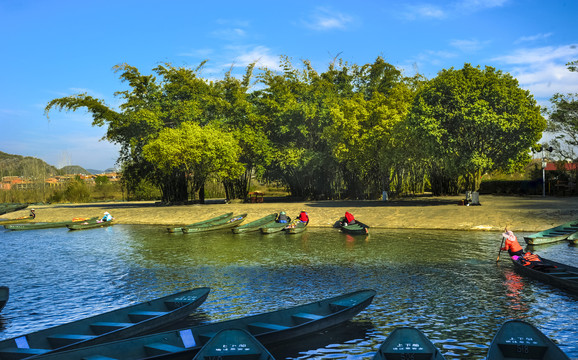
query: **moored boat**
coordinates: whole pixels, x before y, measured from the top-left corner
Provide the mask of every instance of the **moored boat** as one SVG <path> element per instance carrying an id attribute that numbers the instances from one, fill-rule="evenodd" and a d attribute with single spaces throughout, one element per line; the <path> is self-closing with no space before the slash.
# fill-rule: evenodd
<path id="1" fill-rule="evenodd" d="M 534 326 L 526 322 L 519 320 L 508 320 L 499 329 L 492 341 L 485 360 L 529 359 L 546 360 L 559 360 L 570 359 L 555 343 Z"/>
<path id="2" fill-rule="evenodd" d="M 537 233 L 526 236 L 523 237 L 527 245 L 537 245 L 555 242 L 562 241 L 578 231 L 578 220 L 575 220 Z"/>
<path id="3" fill-rule="evenodd" d="M 52 353 L 64 350 L 69 350 L 135 336 L 169 325 L 184 318 L 205 301 L 210 289 L 205 287 L 185 291 L 105 313 L 27 334 L 17 337 L 0 341 L 0 359 L 22 359 L 36 355 Z M 59 358 L 57 353 L 55 358 Z"/>
<path id="4" fill-rule="evenodd" d="M 239 225 L 243 222 L 247 215 L 246 213 L 239 215 L 235 215 L 233 216 L 225 222 L 221 221 L 217 223 L 209 223 L 204 225 L 192 227 L 186 227 L 182 228 L 182 233 L 194 233 L 210 231 L 224 229 L 229 229 Z"/>
<path id="5" fill-rule="evenodd" d="M 362 290 L 318 301 L 307 304 L 279 310 L 226 321 L 207 324 L 178 330 L 156 333 L 55 354 L 44 355 L 37 358 L 44 360 L 59 360 L 102 359 L 111 358 L 119 360 L 156 359 L 191 359 L 215 334 L 224 329 L 241 329 L 247 331 L 264 345 L 283 343 L 295 338 L 317 333 L 325 329 L 342 323 L 350 319 L 371 304 L 376 292 L 372 290 Z"/>
<path id="6" fill-rule="evenodd" d="M 6 286 L 0 286 L 0 311 L 3 309 L 9 298 L 9 288 Z"/>
<path id="7" fill-rule="evenodd" d="M 42 229 L 55 228 L 66 227 L 67 225 L 80 224 L 86 221 L 96 221 L 99 217 L 93 217 L 93 218 L 74 221 L 52 222 L 41 222 L 33 223 L 35 222 L 20 224 L 13 224 L 4 226 L 6 229 L 15 231 L 18 230 L 29 230 Z"/>
<path id="8" fill-rule="evenodd" d="M 8 225 L 26 223 L 30 223 L 34 220 L 32 217 L 26 216 L 25 217 L 21 217 L 13 219 L 5 220 L 0 221 L 0 225 L 4 225 L 4 226 Z"/>
<path id="9" fill-rule="evenodd" d="M 291 224 L 285 228 L 285 232 L 288 234 L 293 234 L 300 233 L 306 230 L 307 228 L 308 222 L 299 222 L 301 221 L 294 223 Z"/>
<path id="10" fill-rule="evenodd" d="M 353 235 L 366 235 L 369 233 L 368 228 L 369 230 L 369 226 L 359 221 L 355 220 L 355 223 L 345 225 L 344 218 L 339 219 L 339 227 L 342 232 L 347 233 Z"/>
<path id="11" fill-rule="evenodd" d="M 205 225 L 211 223 L 218 223 L 222 221 L 226 222 L 227 221 L 233 216 L 233 212 L 229 212 L 206 220 L 194 223 L 187 225 L 175 227 L 171 227 L 167 228 L 168 232 L 173 233 L 182 233 L 182 229 L 186 227 L 193 227 Z"/>
<path id="12" fill-rule="evenodd" d="M 0 205 L 0 215 L 25 209 L 29 206 L 28 204 L 16 203 L 5 203 Z"/>
<path id="13" fill-rule="evenodd" d="M 381 345 L 372 360 L 407 359 L 438 360 L 444 360 L 445 358 L 429 339 L 418 329 L 411 327 L 401 327 L 393 330 L 391 333 Z"/>
<path id="14" fill-rule="evenodd" d="M 578 268 L 543 258 L 541 258 L 542 262 L 547 268 L 542 271 L 538 269 L 525 266 L 518 260 L 512 260 L 516 271 L 523 275 L 531 277 L 574 294 L 578 296 Z"/>
<path id="15" fill-rule="evenodd" d="M 248 232 L 254 232 L 259 231 L 260 228 L 274 222 L 277 216 L 277 213 L 273 213 L 249 223 L 232 228 L 232 232 L 236 234 Z"/>
<path id="16" fill-rule="evenodd" d="M 245 330 L 239 329 L 225 329 L 220 331 L 207 342 L 199 351 L 193 360 L 220 359 L 230 359 L 275 360 L 269 352 L 255 337 Z"/>
<path id="17" fill-rule="evenodd" d="M 289 224 L 287 223 L 282 223 L 274 222 L 268 224 L 264 226 L 259 229 L 261 233 L 266 234 L 270 234 L 280 232 L 284 230 Z"/>
<path id="18" fill-rule="evenodd" d="M 574 245 L 578 245 L 578 232 L 575 232 L 567 237 L 566 239 L 570 244 Z"/>
<path id="19" fill-rule="evenodd" d="M 79 223 L 67 224 L 66 227 L 70 230 L 78 230 L 91 229 L 95 228 L 111 226 L 115 223 L 114 222 L 113 220 L 108 221 L 94 220 L 90 220 L 88 221 L 84 221 Z"/>

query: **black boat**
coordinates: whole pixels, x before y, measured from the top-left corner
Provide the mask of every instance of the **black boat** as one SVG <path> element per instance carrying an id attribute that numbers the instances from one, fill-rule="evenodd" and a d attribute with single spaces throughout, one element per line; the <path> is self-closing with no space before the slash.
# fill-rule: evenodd
<path id="1" fill-rule="evenodd" d="M 210 289 L 205 287 L 185 291 L 159 298 L 83 319 L 12 338 L 0 341 L 0 360 L 22 359 L 37 355 L 72 349 L 140 335 L 172 324 L 187 316 L 205 301 Z"/>
<path id="2" fill-rule="evenodd" d="M 5 286 L 0 286 L 0 311 L 3 309 L 9 298 L 9 288 Z"/>
<path id="3" fill-rule="evenodd" d="M 222 360 L 231 359 L 275 360 L 273 356 L 268 351 L 255 337 L 245 330 L 237 329 L 226 329 L 220 331 L 206 343 L 192 360 L 197 360 L 218 359 Z"/>
<path id="4" fill-rule="evenodd" d="M 382 344 L 373 358 L 373 360 L 408 359 L 435 360 L 443 360 L 445 359 L 441 353 L 425 335 L 418 329 L 411 327 L 402 327 L 394 329 Z"/>
<path id="5" fill-rule="evenodd" d="M 220 331 L 226 329 L 241 329 L 247 331 L 265 345 L 283 342 L 299 337 L 306 336 L 347 321 L 370 305 L 376 293 L 374 290 L 362 290 L 318 301 L 307 304 L 256 315 L 221 322 L 213 323 L 177 330 L 162 332 L 73 350 L 40 356 L 34 359 L 49 360 L 113 359 L 120 360 L 153 359 L 192 359 L 206 343 Z"/>
<path id="6" fill-rule="evenodd" d="M 523 275 L 528 276 L 562 289 L 578 296 L 578 268 L 568 265 L 563 264 L 543 258 L 541 258 L 543 264 L 545 265 L 543 269 L 537 268 L 532 268 L 528 266 L 524 266 L 519 260 L 512 260 L 516 271 L 517 272 Z"/>
<path id="7" fill-rule="evenodd" d="M 568 356 L 551 340 L 535 327 L 529 323 L 519 320 L 509 320 L 502 325 L 496 334 L 490 345 L 486 360 L 532 359 L 539 360 L 570 360 Z"/>

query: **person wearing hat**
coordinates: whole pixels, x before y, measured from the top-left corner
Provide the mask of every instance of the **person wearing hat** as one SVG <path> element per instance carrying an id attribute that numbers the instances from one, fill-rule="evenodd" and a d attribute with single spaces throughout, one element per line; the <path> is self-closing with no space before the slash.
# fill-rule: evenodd
<path id="1" fill-rule="evenodd" d="M 523 249 L 518 242 L 516 237 L 512 231 L 507 230 L 507 227 L 502 235 L 503 236 L 505 240 L 505 244 L 503 248 L 500 249 L 504 251 L 507 250 L 509 254 L 512 258 L 516 257 L 515 259 L 524 255 Z"/>
<path id="2" fill-rule="evenodd" d="M 290 217 L 288 217 L 284 211 L 281 211 L 278 216 L 276 220 L 276 222 L 281 223 L 286 223 L 290 222 Z"/>
<path id="3" fill-rule="evenodd" d="M 301 210 L 300 214 L 297 216 L 296 220 L 297 220 L 301 222 L 307 223 L 309 222 L 309 218 L 307 212 L 305 210 Z"/>
<path id="4" fill-rule="evenodd" d="M 100 220 L 104 222 L 108 221 L 112 221 L 113 219 L 111 215 L 107 212 L 105 212 L 103 218 Z"/>
<path id="5" fill-rule="evenodd" d="M 36 214 L 35 213 L 35 209 L 30 209 L 30 212 L 29 217 L 33 219 L 35 219 Z"/>

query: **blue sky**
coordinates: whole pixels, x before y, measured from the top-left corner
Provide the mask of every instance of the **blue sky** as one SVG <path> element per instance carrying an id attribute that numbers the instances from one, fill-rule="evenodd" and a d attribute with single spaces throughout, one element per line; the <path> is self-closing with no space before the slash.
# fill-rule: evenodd
<path id="1" fill-rule="evenodd" d="M 567 71 L 565 63 L 578 59 L 578 0 L 553 0 L 359 1 L 252 1 L 122 1 L 0 0 L 0 152 L 38 157 L 55 166 L 75 165 L 102 170 L 115 165 L 118 147 L 101 140 L 106 128 L 91 127 L 92 119 L 84 110 L 72 113 L 52 111 L 46 119 L 44 108 L 51 99 L 84 92 L 102 99 L 110 106 L 119 106 L 113 92 L 126 89 L 112 69 L 115 64 L 128 63 L 147 75 L 159 63 L 169 62 L 176 66 L 196 67 L 204 58 L 209 60 L 202 74 L 207 78 L 220 78 L 232 66 L 241 74 L 246 65 L 258 59 L 259 65 L 276 68 L 280 55 L 288 55 L 297 66 L 302 58 L 309 60 L 319 72 L 323 72 L 336 55 L 351 63 L 361 64 L 372 63 L 379 55 L 409 76 L 418 72 L 432 79 L 441 69 L 462 68 L 464 63 L 494 67 L 517 77 L 521 87 L 529 90 L 543 107 L 554 93 L 578 93 L 578 74 Z"/>

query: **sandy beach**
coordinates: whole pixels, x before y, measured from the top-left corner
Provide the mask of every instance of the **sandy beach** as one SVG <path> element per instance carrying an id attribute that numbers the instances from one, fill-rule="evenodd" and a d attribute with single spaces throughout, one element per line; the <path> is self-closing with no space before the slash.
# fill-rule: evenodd
<path id="1" fill-rule="evenodd" d="M 578 218 L 578 197 L 528 197 L 481 195 L 480 206 L 462 206 L 457 204 L 464 198 L 460 196 L 444 197 L 421 196 L 391 201 L 321 201 L 299 202 L 273 202 L 266 197 L 263 203 L 226 203 L 222 200 L 211 200 L 206 204 L 171 206 L 163 206 L 155 202 L 126 202 L 70 204 L 34 205 L 37 222 L 65 221 L 77 217 L 101 216 L 105 211 L 110 212 L 118 224 L 183 225 L 207 219 L 228 212 L 237 214 L 248 213 L 247 222 L 252 221 L 271 213 L 285 211 L 293 218 L 302 210 L 308 211 L 311 227 L 330 227 L 349 210 L 360 220 L 374 228 L 393 229 L 434 229 L 488 231 L 501 231 L 506 226 L 513 231 L 530 232 L 540 231 Z M 30 212 L 26 209 L 0 216 L 0 218 L 11 219 L 26 215 Z"/>

